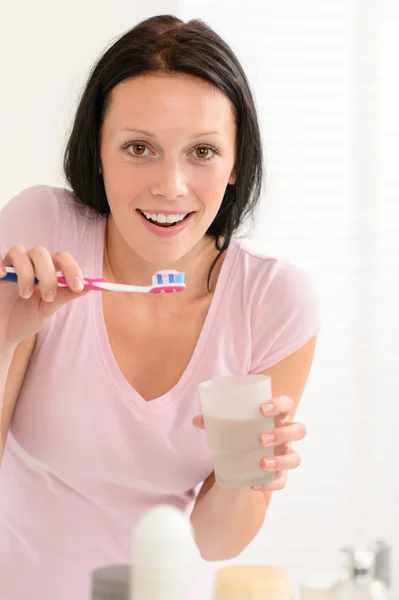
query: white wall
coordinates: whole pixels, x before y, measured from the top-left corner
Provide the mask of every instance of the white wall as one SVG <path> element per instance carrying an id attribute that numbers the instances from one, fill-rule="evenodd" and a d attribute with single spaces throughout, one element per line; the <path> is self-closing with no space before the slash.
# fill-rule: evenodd
<path id="1" fill-rule="evenodd" d="M 81 88 L 92 65 L 106 47 L 118 36 L 144 18 L 167 12 L 176 13 L 178 6 L 178 0 L 149 0 L 145 3 L 126 0 L 114 0 L 110 3 L 91 0 L 71 0 L 64 2 L 45 0 L 0 0 L 0 71 L 1 75 L 0 112 L 0 127 L 2 142 L 0 146 L 0 206 L 13 195 L 28 186 L 43 183 L 50 185 L 64 185 L 62 174 L 62 156 L 74 110 Z"/>
<path id="2" fill-rule="evenodd" d="M 307 269 L 319 290 L 325 323 L 312 373 L 298 416 L 308 425 L 308 436 L 298 447 L 304 459 L 300 469 L 290 475 L 287 490 L 275 494 L 264 528 L 237 562 L 274 562 L 288 567 L 297 580 L 311 571 L 336 570 L 341 563 L 338 548 L 358 539 L 382 537 L 399 546 L 398 525 L 393 522 L 393 506 L 399 492 L 396 459 L 399 449 L 395 427 L 399 411 L 396 396 L 398 382 L 397 265 L 399 204 L 397 200 L 398 87 L 391 87 L 397 72 L 399 15 L 394 0 L 380 1 L 386 18 L 380 26 L 385 35 L 378 37 L 377 2 L 360 1 L 325 3 L 314 0 L 246 0 L 229 0 L 228 14 L 215 0 L 150 1 L 145 4 L 114 0 L 111 5 L 91 0 L 56 3 L 46 0 L 0 0 L 1 136 L 0 206 L 25 186 L 40 183 L 62 185 L 61 158 L 73 107 L 87 71 L 105 45 L 142 18 L 158 13 L 173 12 L 184 18 L 199 17 L 207 21 L 235 48 L 253 85 L 259 109 L 267 159 L 267 187 L 257 225 L 249 241 L 253 247 L 293 260 Z M 221 565 L 210 565 L 210 574 Z M 376 38 L 382 44 L 368 45 Z"/>

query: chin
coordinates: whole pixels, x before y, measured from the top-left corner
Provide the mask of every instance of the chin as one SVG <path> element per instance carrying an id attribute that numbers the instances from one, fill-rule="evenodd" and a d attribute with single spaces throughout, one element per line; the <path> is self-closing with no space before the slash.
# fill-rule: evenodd
<path id="1" fill-rule="evenodd" d="M 175 268 L 174 265 L 182 261 L 193 248 L 194 246 L 190 245 L 176 244 L 158 244 L 156 242 L 147 247 L 134 248 L 135 253 L 144 261 L 154 267 L 154 271 L 171 268 L 171 269 Z"/>

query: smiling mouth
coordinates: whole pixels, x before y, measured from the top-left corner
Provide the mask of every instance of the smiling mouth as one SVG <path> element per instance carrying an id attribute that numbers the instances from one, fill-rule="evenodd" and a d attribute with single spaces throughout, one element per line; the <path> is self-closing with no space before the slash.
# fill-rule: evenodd
<path id="1" fill-rule="evenodd" d="M 141 216 L 153 224 L 162 228 L 172 228 L 186 220 L 192 213 L 192 212 L 181 214 L 165 215 L 160 213 L 156 214 L 143 211 L 141 209 L 137 209 Z"/>

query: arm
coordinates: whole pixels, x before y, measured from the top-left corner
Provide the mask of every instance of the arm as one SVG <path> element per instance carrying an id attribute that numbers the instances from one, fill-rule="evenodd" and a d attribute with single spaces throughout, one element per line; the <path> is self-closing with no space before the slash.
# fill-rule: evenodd
<path id="1" fill-rule="evenodd" d="M 196 500 L 192 513 L 191 518 L 195 539 L 202 557 L 209 561 L 225 560 L 237 557 L 258 533 L 264 521 L 265 515 L 271 499 L 272 492 L 266 490 L 260 493 L 248 488 L 238 489 L 225 489 L 217 486 L 213 472 L 204 482 Z M 293 401 L 295 407 L 289 418 L 294 418 L 296 410 L 306 384 L 314 357 L 316 337 L 313 337 L 299 350 L 262 373 L 271 376 L 272 381 L 273 397 L 288 395 Z"/>
<path id="2" fill-rule="evenodd" d="M 16 346 L 8 346 L 0 350 L 0 468 L 8 431 L 17 400 L 36 341 L 36 336 L 25 340 Z"/>

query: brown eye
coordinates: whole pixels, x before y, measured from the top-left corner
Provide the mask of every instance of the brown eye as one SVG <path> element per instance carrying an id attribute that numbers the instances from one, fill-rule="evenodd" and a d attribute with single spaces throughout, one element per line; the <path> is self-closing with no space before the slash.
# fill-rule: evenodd
<path id="1" fill-rule="evenodd" d="M 133 149 L 133 153 L 137 156 L 142 156 L 144 153 L 146 149 L 146 146 L 143 144 L 134 144 L 130 147 Z"/>
<path id="2" fill-rule="evenodd" d="M 210 149 L 205 147 L 199 147 L 195 149 L 196 153 L 196 156 L 201 159 L 205 159 L 209 157 Z"/>

